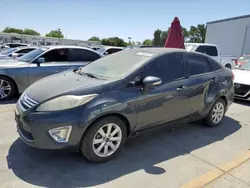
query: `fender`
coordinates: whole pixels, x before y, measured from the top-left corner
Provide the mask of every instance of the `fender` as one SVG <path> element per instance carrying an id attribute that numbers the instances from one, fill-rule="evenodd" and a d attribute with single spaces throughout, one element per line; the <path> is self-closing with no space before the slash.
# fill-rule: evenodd
<path id="1" fill-rule="evenodd" d="M 124 101 L 122 96 L 125 94 L 127 95 L 129 93 L 125 93 L 120 91 L 114 91 L 108 95 L 104 93 L 94 99 L 84 107 L 80 124 L 81 127 L 84 128 L 84 132 L 91 124 L 99 118 L 109 115 L 119 115 L 126 119 L 129 124 L 129 129 L 130 127 L 131 133 L 136 127 L 136 113 L 135 109 L 133 105 L 134 100 L 136 97 L 136 93 L 130 93 L 131 98 L 132 99 L 128 101 Z M 115 95 L 119 96 L 118 100 L 117 100 L 111 96 Z"/>

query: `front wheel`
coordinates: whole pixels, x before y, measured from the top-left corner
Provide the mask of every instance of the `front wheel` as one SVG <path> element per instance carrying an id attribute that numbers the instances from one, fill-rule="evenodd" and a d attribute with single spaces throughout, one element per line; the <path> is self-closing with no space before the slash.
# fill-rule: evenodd
<path id="1" fill-rule="evenodd" d="M 6 100 L 9 99 L 15 95 L 17 90 L 16 89 L 15 85 L 11 79 L 7 77 L 1 76 L 0 77 L 0 101 Z"/>
<path id="2" fill-rule="evenodd" d="M 214 104 L 210 111 L 208 116 L 205 120 L 206 125 L 211 126 L 209 127 L 214 127 L 219 125 L 223 119 L 225 115 L 226 108 L 225 101 L 221 98 L 219 98 Z"/>
<path id="3" fill-rule="evenodd" d="M 127 131 L 126 126 L 123 121 L 119 118 L 118 117 L 110 116 L 111 117 L 106 117 L 99 120 L 91 125 L 89 126 L 91 126 L 84 135 L 84 136 L 81 143 L 80 150 L 85 157 L 91 162 L 96 163 L 106 162 L 112 158 L 117 154 L 118 154 L 125 142 L 127 137 Z"/>

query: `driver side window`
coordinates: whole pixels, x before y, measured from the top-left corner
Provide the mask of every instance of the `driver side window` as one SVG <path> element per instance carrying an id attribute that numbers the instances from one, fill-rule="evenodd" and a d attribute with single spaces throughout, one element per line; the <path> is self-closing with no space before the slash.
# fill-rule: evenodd
<path id="1" fill-rule="evenodd" d="M 168 54 L 160 57 L 153 62 L 149 63 L 151 64 L 145 68 L 145 77 L 148 76 L 152 76 L 159 77 L 162 81 L 162 83 L 165 83 L 173 81 L 181 78 L 184 77 L 184 67 L 185 63 L 183 54 L 181 53 L 171 53 L 173 54 Z"/>
<path id="2" fill-rule="evenodd" d="M 48 52 L 41 56 L 41 58 L 44 58 L 46 63 L 53 62 L 68 62 L 68 49 L 55 49 L 48 51 Z"/>

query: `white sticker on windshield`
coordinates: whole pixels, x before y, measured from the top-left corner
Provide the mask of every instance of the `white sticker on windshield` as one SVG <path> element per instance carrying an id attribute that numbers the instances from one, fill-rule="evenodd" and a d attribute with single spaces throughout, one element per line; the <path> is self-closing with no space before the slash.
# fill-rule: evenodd
<path id="1" fill-rule="evenodd" d="M 153 53 L 143 52 L 139 52 L 135 54 L 140 55 L 150 57 L 154 55 Z"/>

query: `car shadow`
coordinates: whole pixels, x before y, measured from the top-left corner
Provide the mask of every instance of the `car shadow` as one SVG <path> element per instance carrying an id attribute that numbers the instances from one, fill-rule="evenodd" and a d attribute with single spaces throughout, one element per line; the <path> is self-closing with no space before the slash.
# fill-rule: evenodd
<path id="1" fill-rule="evenodd" d="M 238 99 L 234 99 L 234 103 L 247 106 L 250 106 L 250 101 L 247 101 Z"/>
<path id="2" fill-rule="evenodd" d="M 14 97 L 9 100 L 4 101 L 0 101 L 0 107 L 1 105 L 12 104 L 16 104 L 16 103 L 18 100 L 20 96 L 16 96 Z"/>
<path id="3" fill-rule="evenodd" d="M 11 146 L 7 158 L 9 170 L 10 168 L 17 177 L 24 181 L 37 186 L 48 187 L 86 187 L 99 185 L 116 179 L 139 170 L 143 170 L 149 174 L 161 174 L 165 173 L 165 169 L 154 166 L 161 162 L 167 161 L 178 156 L 185 155 L 193 151 L 223 139 L 239 130 L 241 126 L 237 120 L 226 117 L 220 127 L 211 128 L 195 123 L 181 125 L 173 129 L 162 129 L 143 136 L 130 139 L 123 150 L 117 157 L 110 161 L 102 164 L 93 164 L 89 163 L 78 153 L 71 153 L 63 151 L 53 151 L 41 150 L 28 147 L 18 138 Z"/>

